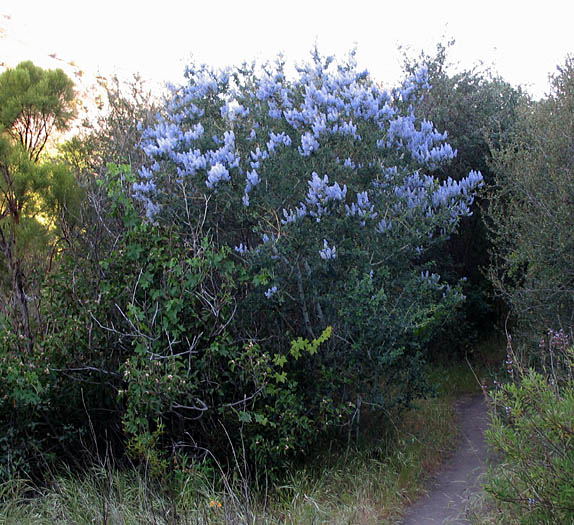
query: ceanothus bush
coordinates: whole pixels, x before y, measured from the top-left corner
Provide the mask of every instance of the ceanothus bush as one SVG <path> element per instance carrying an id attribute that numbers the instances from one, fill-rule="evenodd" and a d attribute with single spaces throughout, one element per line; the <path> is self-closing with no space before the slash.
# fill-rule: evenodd
<path id="1" fill-rule="evenodd" d="M 407 400 L 422 388 L 418 367 L 424 345 L 463 298 L 456 283 L 443 282 L 425 255 L 429 247 L 446 239 L 456 228 L 461 216 L 469 215 L 475 192 L 482 183 L 481 173 L 471 172 L 462 180 L 441 182 L 426 173 L 454 158 L 456 153 L 431 122 L 418 120 L 413 105 L 429 88 L 425 69 L 405 80 L 398 88 L 386 91 L 374 82 L 366 71 L 358 71 L 352 52 L 345 62 L 323 57 L 315 49 L 310 63 L 296 67 L 296 74 L 289 77 L 281 60 L 258 67 L 251 65 L 216 71 L 202 65 L 187 68 L 187 85 L 173 89 L 158 125 L 145 131 L 143 148 L 149 159 L 132 191 L 149 221 L 174 227 L 182 238 L 202 233 L 217 247 L 229 247 L 229 255 L 245 266 L 252 279 L 235 298 L 238 308 L 232 325 L 237 341 L 254 341 L 278 354 L 289 355 L 290 343 L 296 337 L 316 338 L 330 325 L 333 334 L 307 362 L 285 363 L 285 369 L 312 414 L 314 399 L 348 403 L 362 397 L 386 406 Z"/>

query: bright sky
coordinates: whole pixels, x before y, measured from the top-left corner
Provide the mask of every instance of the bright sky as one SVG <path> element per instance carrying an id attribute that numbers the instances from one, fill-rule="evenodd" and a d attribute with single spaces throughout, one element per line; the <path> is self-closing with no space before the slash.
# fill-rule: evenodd
<path id="1" fill-rule="evenodd" d="M 0 4 L 0 26 L 6 29 L 4 38 L 0 38 L 0 61 L 12 67 L 20 60 L 56 53 L 59 58 L 73 62 L 88 72 L 141 72 L 144 78 L 179 83 L 185 65 L 191 58 L 217 66 L 225 66 L 256 58 L 273 58 L 281 51 L 290 62 L 305 59 L 316 41 L 322 54 L 344 55 L 356 44 L 359 64 L 369 69 L 376 79 L 393 85 L 400 77 L 402 57 L 397 49 L 400 44 L 411 49 L 411 55 L 418 55 L 421 49 L 433 54 L 437 42 L 452 38 L 457 41 L 449 57 L 466 68 L 480 61 L 492 66 L 509 82 L 526 86 L 533 95 L 540 97 L 547 91 L 548 77 L 569 53 L 574 53 L 574 0 L 551 0 L 532 2 L 509 0 L 433 0 L 388 1 L 348 0 L 292 0 L 281 2 L 269 0 L 138 0 L 3 0 Z"/>

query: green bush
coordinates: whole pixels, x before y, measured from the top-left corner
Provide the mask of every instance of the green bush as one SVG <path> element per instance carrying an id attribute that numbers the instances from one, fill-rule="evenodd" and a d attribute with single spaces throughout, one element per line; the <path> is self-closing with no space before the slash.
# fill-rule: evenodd
<path id="1" fill-rule="evenodd" d="M 497 390 L 493 397 L 494 407 L 491 426 L 487 433 L 488 442 L 500 458 L 500 464 L 495 467 L 485 489 L 499 500 L 510 504 L 512 513 L 518 515 L 523 523 L 570 523 L 574 521 L 574 407 L 574 349 L 563 332 L 550 334 L 542 349 L 545 354 L 543 373 L 532 370 L 523 370 L 516 363 L 516 358 L 509 344 L 508 369 L 515 380 Z"/>
<path id="2" fill-rule="evenodd" d="M 574 59 L 568 58 L 553 78 L 549 97 L 539 102 L 522 105 L 520 121 L 507 145 L 494 155 L 494 166 L 496 173 L 496 186 L 491 195 L 489 218 L 492 229 L 494 247 L 489 275 L 497 292 L 511 309 L 512 317 L 518 324 L 520 333 L 534 341 L 547 327 L 566 326 L 571 323 L 574 304 L 572 289 L 574 281 L 574 239 L 572 235 L 574 223 L 574 173 L 572 159 L 574 144 Z"/>
<path id="3" fill-rule="evenodd" d="M 527 98 L 520 88 L 513 87 L 484 65 L 478 65 L 466 70 L 461 70 L 449 61 L 449 49 L 455 41 L 437 44 L 435 53 L 428 55 L 423 52 L 416 58 L 405 57 L 404 69 L 411 73 L 424 65 L 428 68 L 431 88 L 417 104 L 417 113 L 422 117 L 432 121 L 439 129 L 448 129 L 448 141 L 457 151 L 457 156 L 450 163 L 438 167 L 432 174 L 441 180 L 453 179 L 460 180 L 470 169 L 481 170 L 487 190 L 494 185 L 495 175 L 491 157 L 507 144 L 518 122 L 521 106 Z M 465 278 L 463 290 L 467 299 L 457 315 L 452 317 L 433 346 L 437 351 L 439 360 L 449 356 L 441 354 L 440 349 L 446 347 L 449 353 L 454 346 L 460 353 L 491 334 L 500 314 L 493 299 L 493 287 L 484 274 L 483 268 L 489 264 L 489 252 L 493 245 L 489 241 L 485 218 L 487 191 L 481 191 L 473 207 L 473 215 L 463 219 L 457 232 L 450 237 L 445 246 L 441 246 L 430 256 L 437 261 L 436 272 L 450 279 Z"/>
<path id="4" fill-rule="evenodd" d="M 217 72 L 204 67 L 188 69 L 189 84 L 174 90 L 161 118 L 144 131 L 137 125 L 126 151 L 142 140 L 147 162 L 135 175 L 127 165 L 102 167 L 95 184 L 89 172 L 121 134 L 123 118 L 111 122 L 101 145 L 71 144 L 66 159 L 81 172 L 86 195 L 74 229 L 57 253 L 49 279 L 39 292 L 38 313 L 44 328 L 28 356 L 43 371 L 41 398 L 21 407 L 29 422 L 22 435 L 34 438 L 39 412 L 52 437 L 62 436 L 69 451 L 92 442 L 97 453 L 111 446 L 116 454 L 125 450 L 156 474 L 164 474 L 192 459 L 252 473 L 277 472 L 286 462 L 308 455 L 326 440 L 358 433 L 362 404 L 372 411 L 405 407 L 428 389 L 423 369 L 425 346 L 464 300 L 459 282 L 436 275 L 429 253 L 447 239 L 470 209 L 476 189 L 483 183 L 480 173 L 441 182 L 426 172 L 450 161 L 456 154 L 431 122 L 418 120 L 412 106 L 428 85 L 424 68 L 391 91 L 383 91 L 363 72 L 357 71 L 353 56 L 339 64 L 314 52 L 313 62 L 300 68 L 298 79 L 288 80 L 282 63 Z M 30 391 L 34 389 L 21 368 L 17 372 Z M 89 159 L 76 163 L 85 148 Z"/>
<path id="5" fill-rule="evenodd" d="M 421 367 L 425 345 L 462 303 L 461 282 L 438 275 L 428 253 L 443 244 L 469 210 L 476 190 L 482 183 L 482 176 L 475 172 L 441 182 L 427 173 L 453 160 L 455 152 L 431 122 L 421 120 L 413 108 L 428 87 L 426 68 L 414 72 L 395 90 L 383 91 L 366 73 L 358 70 L 353 55 L 341 62 L 313 51 L 311 62 L 300 67 L 295 78 L 288 78 L 283 62 L 218 71 L 205 66 L 190 65 L 187 84 L 174 90 L 161 119 L 143 133 L 143 147 L 149 159 L 133 187 L 143 215 L 176 231 L 183 241 L 198 224 L 211 232 L 214 246 L 232 248 L 234 257 L 246 268 L 251 283 L 238 302 L 239 337 L 254 340 L 287 357 L 291 341 L 302 335 L 313 341 L 329 325 L 334 333 L 317 354 L 317 366 L 299 375 L 298 389 L 323 388 L 323 396 L 344 403 L 356 403 L 359 398 L 380 407 L 403 406 L 427 389 Z"/>
<path id="6" fill-rule="evenodd" d="M 64 423 L 76 432 L 67 434 L 68 448 L 89 430 L 96 442 L 104 440 L 126 446 L 133 459 L 144 461 L 154 474 L 163 474 L 183 461 L 181 456 L 226 462 L 236 454 L 248 465 L 263 464 L 269 473 L 312 445 L 326 430 L 346 419 L 350 406 L 333 400 L 323 386 L 337 380 L 335 372 L 319 365 L 317 351 L 332 335 L 329 326 L 315 339 L 294 338 L 287 354 L 282 354 L 254 339 L 240 337 L 236 318 L 237 304 L 252 281 L 227 248 L 216 249 L 207 237 L 183 238 L 164 226 L 151 224 L 139 218 L 125 188 L 133 179 L 128 167 L 109 166 L 109 172 L 99 181 L 111 222 L 119 218 L 123 226 L 116 225 L 112 247 L 97 265 L 84 264 L 80 273 L 75 259 L 63 262 L 51 276 L 44 301 L 46 323 L 51 328 L 41 344 L 41 360 L 47 375 L 44 398 L 29 401 L 31 419 L 42 405 L 54 428 L 62 431 Z M 28 395 L 35 390 L 23 367 L 6 367 L 5 371 L 14 371 L 14 385 L 8 384 L 11 396 L 18 396 L 20 382 Z"/>
<path id="7" fill-rule="evenodd" d="M 497 292 L 509 306 L 517 344 L 509 341 L 506 365 L 510 380 L 509 384 L 500 387 L 494 395 L 494 413 L 488 439 L 494 450 L 500 454 L 502 464 L 493 470 L 487 488 L 497 499 L 510 504 L 502 509 L 505 516 L 527 523 L 572 523 L 574 519 L 574 426 L 574 350 L 571 342 L 573 302 L 572 289 L 573 277 L 572 208 L 574 192 L 571 161 L 574 142 L 574 62 L 570 56 L 553 77 L 550 96 L 541 101 L 524 103 L 520 108 L 520 118 L 507 143 L 492 156 L 496 187 L 490 196 L 489 218 L 494 248 L 489 276 Z M 557 331 L 550 330 L 541 340 L 539 335 L 549 327 L 563 327 Z"/>

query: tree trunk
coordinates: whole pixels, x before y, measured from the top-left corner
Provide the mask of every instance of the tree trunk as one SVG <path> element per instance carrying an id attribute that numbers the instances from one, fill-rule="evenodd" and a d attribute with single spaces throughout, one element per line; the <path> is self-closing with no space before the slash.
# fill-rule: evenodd
<path id="1" fill-rule="evenodd" d="M 19 321 L 13 318 L 14 328 L 21 327 L 20 335 L 24 337 L 26 350 L 30 353 L 32 350 L 33 340 L 30 325 L 30 319 L 27 294 L 25 293 L 24 276 L 16 253 L 15 236 L 12 227 L 7 239 L 3 232 L 0 232 L 0 245 L 5 257 L 12 284 L 12 292 L 15 305 L 13 316 L 16 317 L 15 310 L 19 310 Z"/>

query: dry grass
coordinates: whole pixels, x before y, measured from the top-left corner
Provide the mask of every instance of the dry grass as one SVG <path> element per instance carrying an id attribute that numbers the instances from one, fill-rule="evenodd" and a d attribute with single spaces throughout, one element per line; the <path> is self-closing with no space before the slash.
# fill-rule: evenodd
<path id="1" fill-rule="evenodd" d="M 421 401 L 403 417 L 397 428 L 387 419 L 387 429 L 378 440 L 369 439 L 369 444 L 362 451 L 348 450 L 335 455 L 326 454 L 315 463 L 292 473 L 287 484 L 271 488 L 266 497 L 240 484 L 227 485 L 227 490 L 216 490 L 215 484 L 199 474 L 191 475 L 168 491 L 150 483 L 137 470 L 121 471 L 108 467 L 93 468 L 80 476 L 69 473 L 54 477 L 49 485 L 41 489 L 32 487 L 24 481 L 16 480 L 0 488 L 0 524 L 42 525 L 46 524 L 73 524 L 172 525 L 218 523 L 283 524 L 367 524 L 394 523 L 398 521 L 405 506 L 423 492 L 425 475 L 437 468 L 454 444 L 456 437 L 452 432 L 454 415 L 450 401 L 444 398 Z"/>

